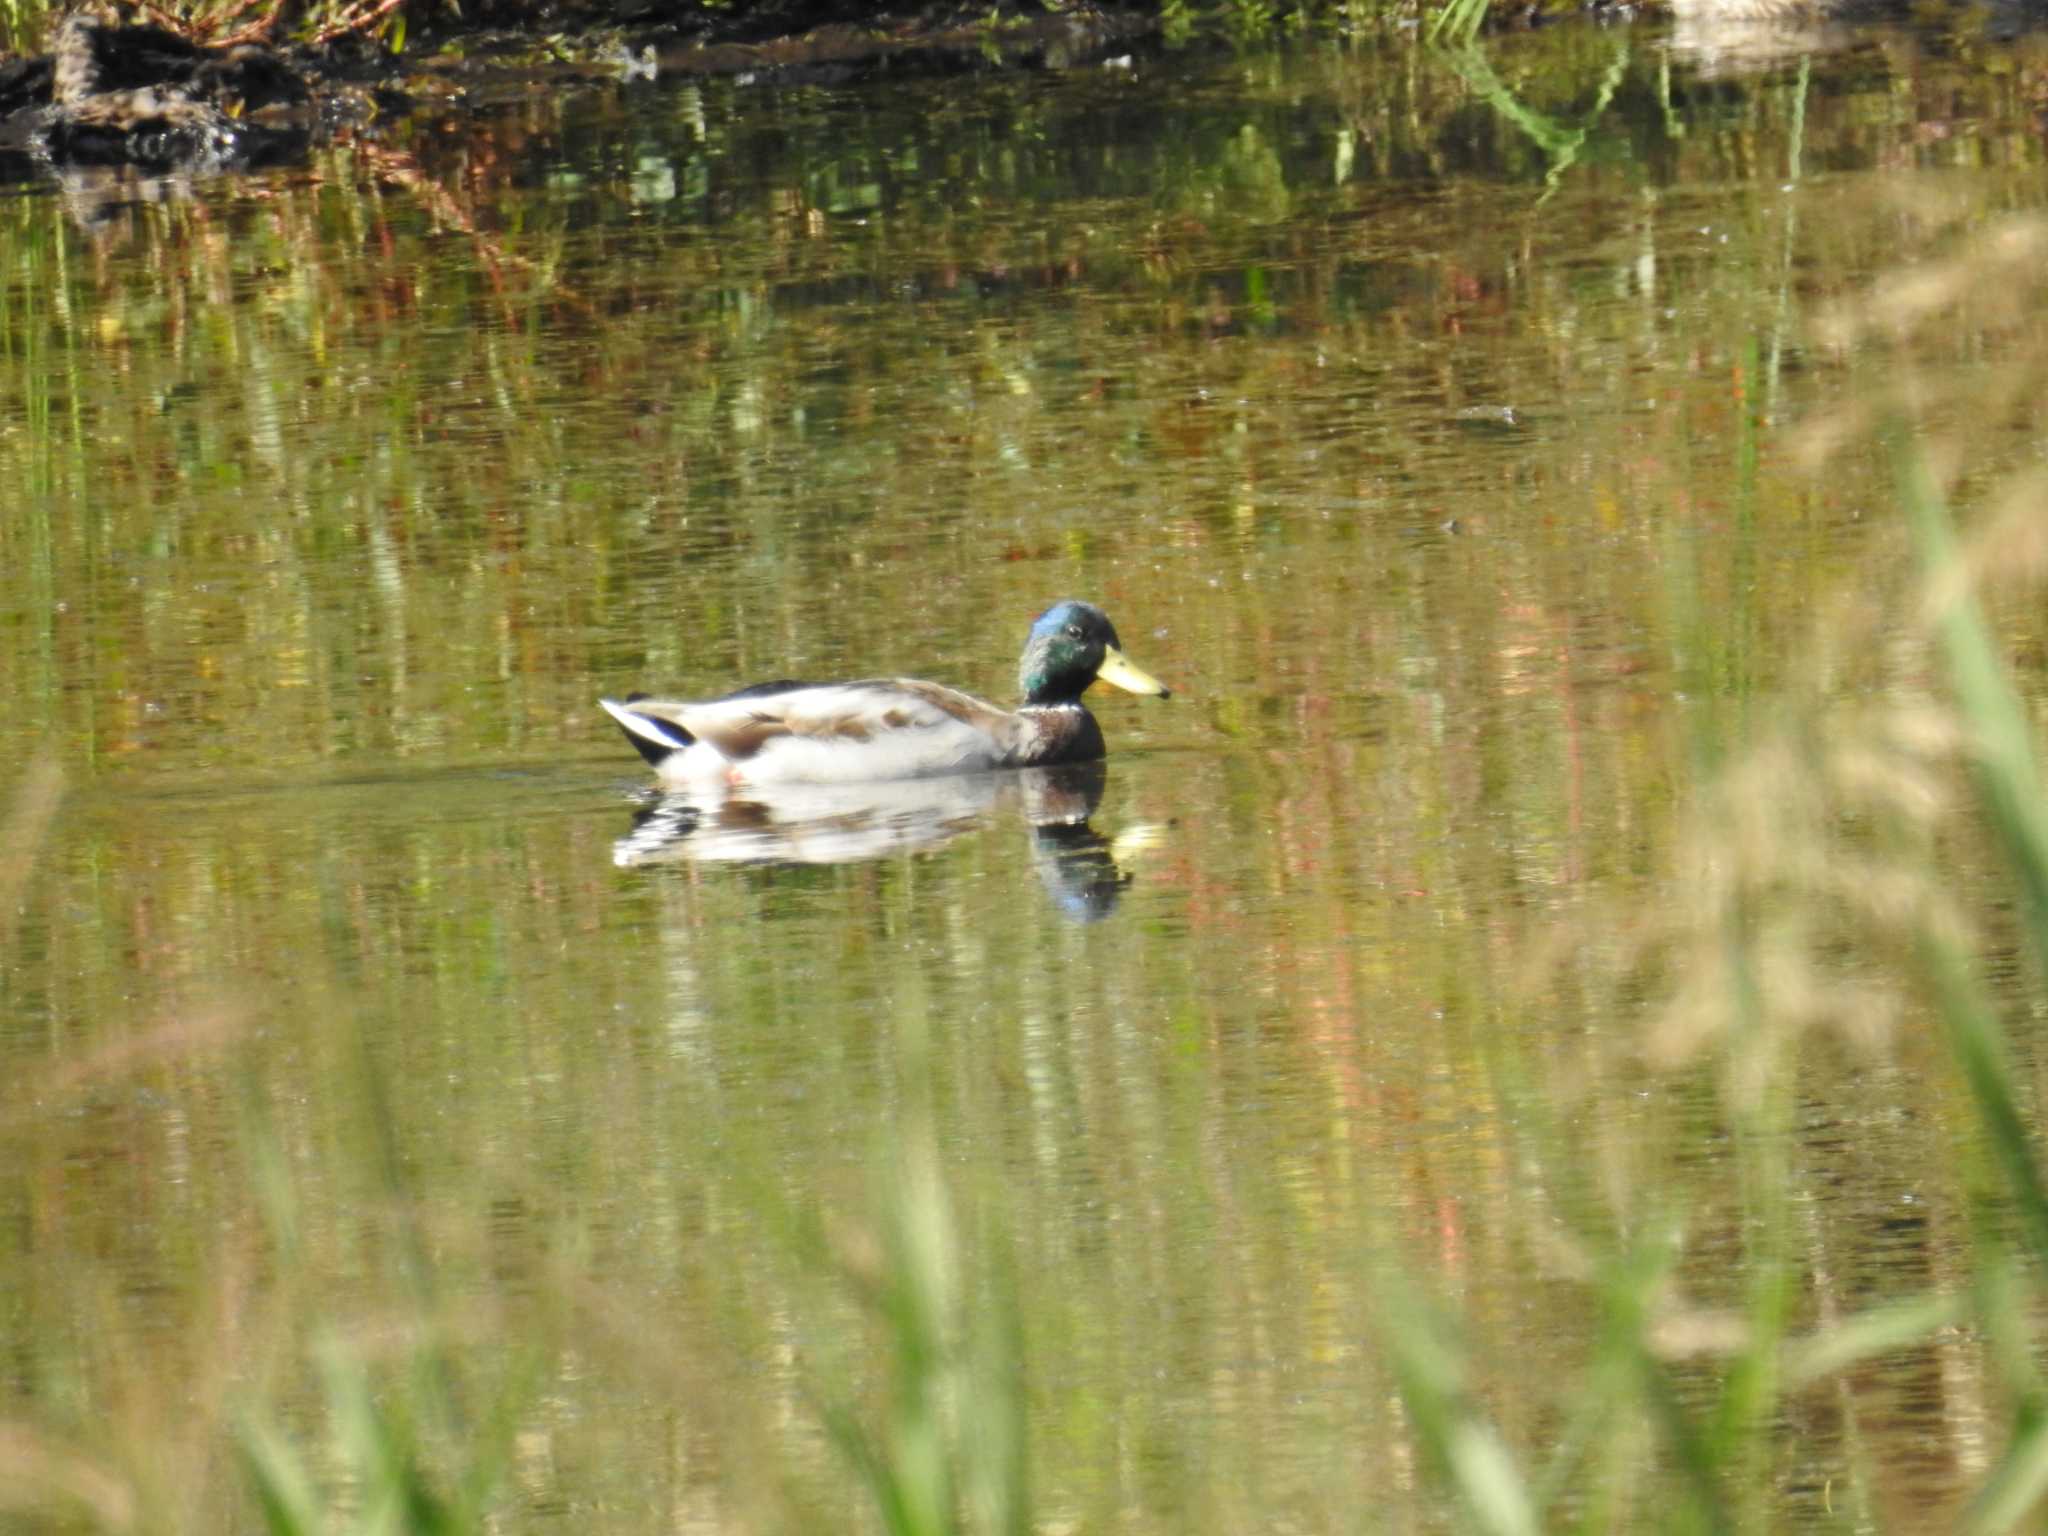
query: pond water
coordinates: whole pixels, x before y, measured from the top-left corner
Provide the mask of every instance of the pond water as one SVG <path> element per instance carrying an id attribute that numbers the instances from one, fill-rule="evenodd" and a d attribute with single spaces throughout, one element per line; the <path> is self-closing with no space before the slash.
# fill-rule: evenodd
<path id="1" fill-rule="evenodd" d="M 346 1432 L 355 1370 L 446 1486 L 475 1475 L 501 1531 L 877 1529 L 882 1464 L 949 1468 L 969 1529 L 1168 1531 L 1445 1529 L 1460 1519 L 1398 1370 L 1403 1295 L 1464 1341 L 1463 1389 L 1573 1521 L 1660 1525 L 1687 1467 L 1647 1420 L 1601 1427 L 1575 1393 L 1602 1368 L 1593 1239 L 1671 1226 L 1674 1400 L 1711 1412 L 1718 1322 L 1749 1305 L 1760 1166 L 1792 1194 L 1774 1238 L 1799 1326 L 1967 1278 L 1970 1120 L 1926 1024 L 1783 1041 L 1780 1136 L 1745 1162 L 1739 1052 L 1685 1035 L 1676 960 L 1640 963 L 1644 921 L 1684 915 L 1694 811 L 1788 705 L 1907 709 L 1929 680 L 1889 458 L 1854 416 L 1909 393 L 1922 441 L 1967 455 L 1977 503 L 2038 462 L 2043 308 L 1973 252 L 2046 201 L 2043 41 L 1870 32 L 1746 53 L 1644 27 L 1563 27 L 1443 55 L 1407 41 L 1128 55 L 1055 68 L 819 87 L 725 77 L 451 94 L 263 178 L 187 186 L 32 182 L 0 199 L 0 815 L 0 1452 L 42 1528 L 258 1529 L 247 1448 L 287 1444 L 343 1508 L 371 1478 Z M 1063 595 L 1100 602 L 1170 702 L 1097 691 L 1106 770 L 816 806 L 661 807 L 598 696 L 710 694 L 763 678 L 917 674 L 1006 700 L 1031 617 Z M 1950 1514 L 1984 1474 L 2000 1387 L 1970 1344 L 1944 1337 L 1783 1401 L 1724 1501 L 1731 1522 L 1906 1527 Z M 2026 697 L 2048 699 L 2048 624 L 2017 598 L 1999 612 Z M 1949 321 L 1912 331 L 1900 269 L 1945 280 Z M 1819 473 L 1801 430 L 1848 423 Z M 1862 984 L 1874 963 L 1845 941 L 1830 977 Z"/>

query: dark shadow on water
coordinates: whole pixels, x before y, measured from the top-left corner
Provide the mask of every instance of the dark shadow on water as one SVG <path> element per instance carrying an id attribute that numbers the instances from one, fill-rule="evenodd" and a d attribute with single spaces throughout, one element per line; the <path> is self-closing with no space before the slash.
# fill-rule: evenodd
<path id="1" fill-rule="evenodd" d="M 622 868 L 677 862 L 800 865 L 851 863 L 916 852 L 931 852 L 1016 812 L 1031 829 L 1034 867 L 1055 907 L 1074 921 L 1092 922 L 1111 914 L 1131 876 L 1118 865 L 1118 848 L 1089 825 L 1107 783 L 1106 765 L 1099 762 L 893 782 L 834 785 L 753 786 L 731 793 L 716 788 L 659 795 L 635 814 L 633 829 L 614 844 L 613 863 Z M 1118 841 L 1143 840 L 1143 832 Z"/>

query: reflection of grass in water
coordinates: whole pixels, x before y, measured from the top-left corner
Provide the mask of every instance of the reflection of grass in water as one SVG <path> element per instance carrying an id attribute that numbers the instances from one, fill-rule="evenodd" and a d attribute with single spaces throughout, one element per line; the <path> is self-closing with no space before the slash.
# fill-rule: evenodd
<path id="1" fill-rule="evenodd" d="M 1447 6 L 1439 15 L 1431 36 L 1445 40 L 1440 54 L 1478 96 L 1532 141 L 1548 161 L 1544 198 L 1548 198 L 1576 162 L 1594 124 L 1603 116 L 1628 67 L 1629 50 L 1625 37 L 1617 45 L 1597 89 L 1596 98 L 1577 125 L 1569 127 L 1523 103 L 1496 74 L 1485 54 L 1454 21 L 1455 6 Z"/>
<path id="2" fill-rule="evenodd" d="M 1969 460 L 1970 443 L 1945 452 L 1897 425 L 1922 413 L 1999 424 L 2038 392 L 2031 367 L 1977 374 L 1965 400 L 1919 400 L 1911 368 L 1900 367 L 1894 399 L 1869 401 L 1811 434 L 1828 449 L 1888 420 L 1899 499 L 1917 549 L 1922 620 L 1899 640 L 1869 596 L 1870 572 L 1848 613 L 1822 626 L 1812 685 L 1714 776 L 1664 911 L 1638 925 L 1623 971 L 1669 996 L 1641 1039 L 1645 1065 L 1666 1078 L 1711 1067 L 1740 1194 L 1734 1281 L 1692 1273 L 1693 1289 L 1720 1280 L 1736 1304 L 1716 1309 L 1687 1298 L 1691 1212 L 1676 1191 L 1612 1166 L 1586 1168 L 1566 1110 L 1498 1064 L 1521 1135 L 1532 1240 L 1599 1318 L 1593 1352 L 1561 1392 L 1543 1449 L 1515 1446 L 1470 1386 L 1473 1345 L 1398 1272 L 1379 1281 L 1380 1343 L 1395 1368 L 1425 1460 L 1476 1530 L 1530 1532 L 1563 1518 L 1591 1529 L 1640 1524 L 1640 1501 L 1656 1498 L 1660 1529 L 1766 1529 L 1800 1401 L 1827 1398 L 1843 1417 L 1850 1476 L 1820 1489 L 1825 1512 L 1866 1526 L 1886 1523 L 1883 1461 L 1896 1450 L 1896 1424 L 1881 1448 L 1861 1440 L 1857 1377 L 1903 1355 L 1950 1356 L 1955 1324 L 1971 1327 L 2008 1410 L 1999 1447 L 1969 1493 L 1963 1528 L 2002 1531 L 2023 1522 L 2048 1490 L 2048 1400 L 2029 1342 L 2048 1253 L 2048 1204 L 2025 1076 L 2014 1062 L 2002 1018 L 2036 1010 L 2048 962 L 2048 806 L 2031 726 L 1980 595 L 1991 575 L 2044 568 L 2037 481 L 2031 476 L 1973 539 L 1957 539 L 1936 465 Z M 1924 998 L 1942 1023 L 1982 1163 L 1965 1182 L 1973 1247 L 1952 1283 L 1889 1275 L 1899 1294 L 1838 1296 L 1821 1248 L 1803 1249 L 1795 1106 L 1828 1093 L 1801 1064 L 1830 1033 L 1869 1051 L 1899 1037 L 1891 1025 Z M 1945 329 L 1976 335 L 1985 306 L 2028 306 L 2047 229 L 1997 230 L 1966 255 L 1883 286 L 1836 342 L 1872 346 L 1895 334 L 1902 360 L 1941 353 Z M 2033 963 L 2008 1003 L 1986 992 L 1981 928 L 1998 925 L 2008 900 Z M 1966 900 L 1971 849 L 1981 847 L 2005 869 L 2005 888 Z M 1927 671 L 1945 679 L 1946 704 L 1913 696 Z M 1662 1127 L 1681 1157 L 1687 1128 Z"/>
<path id="3" fill-rule="evenodd" d="M 1869 1030 L 1897 1005 L 1898 989 L 1847 985 L 1829 958 L 1882 933 L 1948 932 L 1934 864 L 1957 728 L 1944 712 L 1876 706 L 1830 712 L 1821 695 L 1725 774 L 1656 949 L 1643 945 L 1645 976 L 1683 978 L 1651 1041 L 1654 1065 L 1669 1078 L 1700 1062 L 1719 1063 L 1743 1187 L 1748 1288 L 1724 1311 L 1682 1300 L 1693 1215 L 1679 1190 L 1620 1171 L 1606 1185 L 1579 1175 L 1557 1149 L 1570 1145 L 1568 1124 L 1526 1134 L 1540 1173 L 1527 1182 L 1532 1221 L 1560 1208 L 1569 1221 L 1547 1237 L 1550 1260 L 1606 1323 L 1561 1402 L 1549 1461 L 1523 1466 L 1524 1433 L 1490 1422 L 1453 1330 L 1390 1286 L 1384 1352 L 1399 1365 L 1418 1436 L 1467 1493 L 1476 1524 L 1511 1530 L 1566 1507 L 1600 1506 L 1579 1523 L 1618 1526 L 1639 1509 L 1654 1430 L 1682 1475 L 1675 1524 L 1745 1524 L 1766 1482 L 1737 1474 L 1770 1453 L 1770 1414 L 1792 1394 L 1921 1340 L 1962 1305 L 1938 1289 L 1906 1296 L 1807 1331 L 1796 1315 L 1796 1208 L 1781 1170 L 1792 1059 L 1817 1023 Z M 905 1171 L 882 1196 L 871 1262 L 817 1258 L 820 1274 L 853 1276 L 890 1377 L 888 1386 L 817 1392 L 875 1502 L 909 1530 L 965 1519 L 968 1457 L 983 1454 L 968 1422 L 1014 1400 L 975 1360 L 1002 1357 L 1002 1344 L 975 1345 L 946 1190 L 918 1136 L 880 1160 Z M 420 1379 L 411 1356 L 434 1331 L 423 1321 L 394 1331 L 348 1329 L 339 1377 L 265 1397 L 260 1423 L 297 1446 L 331 1448 L 322 1468 L 362 1508 L 425 1480 L 436 1511 L 462 1507 L 463 1461 L 423 1427 L 441 1387 Z M 1933 958 L 1956 971 L 1957 1035 L 1999 1123 L 2017 1128 L 2010 1083 L 1951 939 Z M 2017 1340 L 2026 1297 L 2001 1250 L 1987 1249 L 1974 1278 L 1984 1297 L 1971 1315 L 2000 1340 Z M 332 1316 L 336 1298 L 299 1294 L 288 1302 L 311 1325 Z M 2003 1142 L 2012 1167 L 2032 1166 L 2016 1128 Z M 1544 1109 L 1538 1094 L 1519 1094 L 1525 1126 Z M 597 1328 L 580 1319 L 569 1332 L 585 1350 Z M 2027 1481 L 2015 1472 L 1999 1497 L 2022 1498 Z M 482 1396 L 519 1402 L 517 1383 Z M 45 1464 L 53 1481 L 65 1468 L 53 1450 Z M 1852 1508 L 1854 1488 L 1840 1488 L 1835 1507 Z M 74 1465 L 69 1480 L 82 1490 L 93 1482 Z M 1825 698 L 1871 696 L 1828 686 Z M 431 1318 L 424 1300 L 400 1303 Z"/>
<path id="4" fill-rule="evenodd" d="M 542 1377 L 563 1362 L 653 1385 L 685 1419 L 720 1423 L 733 1456 L 767 1463 L 747 1474 L 767 1487 L 767 1518 L 742 1507 L 731 1528 L 818 1529 L 800 1468 L 779 1460 L 761 1426 L 716 1397 L 765 1367 L 779 1304 L 753 1293 L 733 1300 L 750 1315 L 725 1319 L 732 1359 L 705 1366 L 706 1340 L 678 1330 L 672 1298 L 646 1298 L 602 1275 L 589 1253 L 481 1255 L 399 1145 L 382 1042 L 361 1031 L 343 892 L 325 893 L 340 975 L 314 990 L 340 1049 L 307 1069 L 310 1092 L 348 1107 L 339 1139 L 309 1166 L 298 1123 L 267 1108 L 258 1078 L 246 1081 L 240 1132 L 249 1198 L 261 1211 L 259 1242 L 228 1241 L 201 1266 L 188 1340 L 93 1376 L 98 1360 L 74 1365 L 93 1415 L 66 1428 L 60 1403 L 45 1421 L 0 1419 L 0 1523 L 19 1510 L 108 1531 L 244 1528 L 248 1509 L 273 1536 L 342 1531 L 462 1533 L 491 1527 L 568 1452 Z M 800 1367 L 815 1425 L 836 1444 L 889 1532 L 1021 1533 L 1029 1528 L 1017 1311 L 1006 1268 L 991 1279 L 962 1248 L 926 1110 L 902 1116 L 877 1148 L 873 1214 L 808 1229 L 812 1211 L 741 1169 L 745 1206 L 784 1221 L 784 1253 L 805 1275 L 799 1328 L 817 1346 Z M 0 1093 L 0 1131 L 38 1123 L 27 1106 L 131 1088 L 213 1046 L 253 1049 L 260 1009 L 226 1005 L 134 1034 L 114 1030 L 104 1046 Z M 39 874 L 35 850 L 49 840 L 63 786 L 55 767 L 36 766 L 0 816 L 0 957 L 16 939 L 11 921 Z M 348 1230 L 339 1249 L 320 1228 L 339 1194 Z M 911 1017 L 899 1065 L 914 1080 L 923 1067 Z M 468 1268 L 481 1257 L 515 1267 L 488 1287 Z M 474 1208 L 485 1191 L 457 1179 L 452 1209 Z M 573 1227 L 551 1235 L 569 1249 L 589 1238 Z M 77 1267 L 81 1290 L 101 1282 L 89 1260 Z M 842 1326 L 849 1316 L 873 1323 L 872 1338 Z"/>
<path id="5" fill-rule="evenodd" d="M 10 945 L 22 905 L 22 898 L 34 866 L 36 853 L 56 813 L 63 790 L 63 775 L 53 759 L 41 758 L 31 763 L 11 809 L 0 824 L 0 950 Z"/>

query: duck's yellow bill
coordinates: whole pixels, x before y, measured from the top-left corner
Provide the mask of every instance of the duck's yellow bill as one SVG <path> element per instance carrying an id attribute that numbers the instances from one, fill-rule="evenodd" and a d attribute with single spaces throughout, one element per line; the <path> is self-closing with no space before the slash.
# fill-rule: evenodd
<path id="1" fill-rule="evenodd" d="M 1097 673 L 1098 679 L 1135 694 L 1166 698 L 1172 696 L 1166 686 L 1132 663 L 1114 646 L 1106 646 L 1104 659 Z"/>

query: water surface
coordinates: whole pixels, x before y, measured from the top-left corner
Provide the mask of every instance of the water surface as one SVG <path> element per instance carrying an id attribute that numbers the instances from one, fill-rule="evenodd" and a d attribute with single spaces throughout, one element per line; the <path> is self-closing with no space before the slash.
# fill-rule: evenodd
<path id="1" fill-rule="evenodd" d="M 881 1426 L 907 1389 L 872 1297 L 894 1264 L 892 1213 L 921 1213 L 967 1359 L 1019 1359 L 1036 1524 L 1067 1531 L 1439 1528 L 1453 1517 L 1404 1416 L 1375 1321 L 1390 1263 L 1473 1330 L 1473 1387 L 1516 1447 L 1546 1453 L 1598 1325 L 1563 1235 L 1587 1213 L 1681 1225 L 1688 1304 L 1740 1299 L 1743 1209 L 1715 1073 L 1671 1071 L 1639 1048 L 1669 979 L 1630 968 L 1633 925 L 1678 901 L 1681 817 L 1790 694 L 1887 700 L 1926 670 L 1909 632 L 1829 660 L 1815 634 L 1904 602 L 1890 471 L 1865 445 L 1811 474 L 1794 429 L 1895 384 L 1901 353 L 1826 329 L 1881 276 L 2043 203 L 2039 41 L 1938 43 L 1885 32 L 1743 75 L 1646 28 L 1572 28 L 1492 42 L 1483 67 L 1392 44 L 1136 56 L 1073 70 L 819 88 L 722 81 L 613 84 L 385 125 L 271 178 L 176 188 L 26 185 L 0 201 L 0 659 L 6 792 L 54 772 L 62 798 L 13 822 L 0 931 L 0 1408 L 182 1528 L 256 1528 L 229 1442 L 240 1412 L 322 1444 L 321 1340 L 397 1379 L 433 1368 L 458 1406 L 434 1453 L 459 1462 L 502 1407 L 517 1428 L 496 1510 L 503 1529 L 840 1529 L 873 1511 L 827 1427 L 836 1403 Z M 635 687 L 706 694 L 757 678 L 917 673 L 1006 700 L 1030 617 L 1068 594 L 1099 601 L 1175 700 L 1099 699 L 1111 759 L 1076 805 L 975 785 L 935 809 L 856 811 L 905 835 L 809 857 L 743 816 L 731 840 L 647 831 L 642 769 L 593 701 Z M 1818 1315 L 1940 1282 L 1962 1268 L 1956 1106 L 1928 1098 L 1932 1046 L 1908 1030 L 1877 1054 L 1816 1044 L 1783 1160 L 1803 1202 L 1801 1306 Z M 1937 1518 L 1974 1477 L 1984 1366 L 1957 1346 L 1798 1403 L 1745 1507 L 1783 1529 Z M 2037 455 L 2031 408 L 1972 416 L 1942 391 L 2040 354 L 2038 313 L 1972 318 L 1908 354 L 1934 433 L 1967 427 L 1983 487 Z M 1635 1473 L 1586 1478 L 1622 1525 L 1654 1520 L 1674 1470 L 1651 1449 Z M 2016 602 L 2004 630 L 2038 701 L 2042 623 Z"/>

